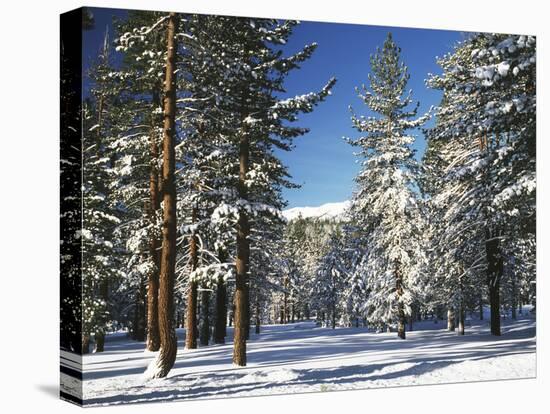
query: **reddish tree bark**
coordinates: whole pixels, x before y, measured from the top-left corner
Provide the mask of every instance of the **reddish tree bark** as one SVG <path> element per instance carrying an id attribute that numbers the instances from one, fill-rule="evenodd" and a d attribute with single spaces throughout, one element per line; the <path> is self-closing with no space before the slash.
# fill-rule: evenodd
<path id="1" fill-rule="evenodd" d="M 151 378 L 165 378 L 173 366 L 176 358 L 177 348 L 177 342 L 175 330 L 173 324 L 175 263 L 176 253 L 176 234 L 177 230 L 175 174 L 175 132 L 176 92 L 176 57 L 177 45 L 176 34 L 178 19 L 177 13 L 171 12 L 168 19 L 167 36 L 167 52 L 165 85 L 163 140 L 163 167 L 162 171 L 163 203 L 162 250 L 160 261 L 158 310 L 159 329 L 160 339 L 160 349 L 155 362 L 155 369 L 151 374 Z"/>
<path id="2" fill-rule="evenodd" d="M 153 269 L 150 273 L 148 279 L 147 308 L 147 349 L 150 351 L 157 351 L 160 347 L 160 342 L 158 320 L 158 299 L 160 256 L 160 241 L 153 231 L 151 238 L 149 247 L 151 259 L 154 265 Z M 160 208 L 159 173 L 158 163 L 159 155 L 159 150 L 156 135 L 157 119 L 153 115 L 150 136 L 150 187 L 149 191 L 150 195 L 148 214 L 151 225 L 154 229 L 157 224 L 157 213 Z M 160 99 L 158 90 L 153 89 L 153 107 L 156 108 L 160 105 Z"/>

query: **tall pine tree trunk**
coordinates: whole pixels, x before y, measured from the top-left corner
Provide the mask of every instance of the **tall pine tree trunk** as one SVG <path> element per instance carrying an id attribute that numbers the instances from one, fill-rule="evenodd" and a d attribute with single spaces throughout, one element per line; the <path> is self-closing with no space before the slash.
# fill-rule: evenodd
<path id="1" fill-rule="evenodd" d="M 175 146 L 176 80 L 176 64 L 177 44 L 176 35 L 178 20 L 176 13 L 171 12 L 168 19 L 167 38 L 167 52 L 165 82 L 164 118 L 163 133 L 163 169 L 162 173 L 163 201 L 162 251 L 161 255 L 159 281 L 158 314 L 160 341 L 160 349 L 156 359 L 151 363 L 148 372 L 150 378 L 165 378 L 175 363 L 177 348 L 177 341 L 176 334 L 173 324 L 174 298 L 174 289 L 177 227 L 175 173 Z"/>
<path id="2" fill-rule="evenodd" d="M 240 209 L 237 227 L 237 237 L 236 242 L 237 246 L 236 269 L 236 284 L 234 301 L 235 309 L 234 345 L 233 360 L 234 364 L 240 366 L 246 366 L 246 341 L 249 327 L 248 280 L 249 254 L 249 234 L 250 230 L 247 214 L 244 209 Z M 248 200 L 246 184 L 246 175 L 248 171 L 249 163 L 249 142 L 248 133 L 244 127 L 240 137 L 239 148 L 239 195 L 242 200 Z"/>
<path id="3" fill-rule="evenodd" d="M 227 311 L 226 298 L 227 294 L 226 289 L 226 285 L 223 276 L 219 276 L 217 281 L 216 296 L 216 319 L 214 331 L 214 343 L 219 344 L 225 343 L 226 329 Z"/>
<path id="4" fill-rule="evenodd" d="M 158 319 L 158 299 L 159 279 L 160 257 L 160 242 L 154 230 L 151 236 L 149 247 L 150 256 L 154 266 L 148 277 L 147 310 L 147 349 L 150 351 L 158 351 L 160 347 L 160 341 Z M 160 208 L 159 179 L 159 171 L 158 167 L 159 151 L 156 134 L 157 120 L 154 114 L 152 117 L 150 137 L 150 168 L 149 209 L 148 213 L 150 222 L 154 229 L 156 229 L 157 223 L 157 213 Z M 160 99 L 158 90 L 154 89 L 152 93 L 153 97 L 152 101 L 154 110 L 160 106 Z"/>
<path id="5" fill-rule="evenodd" d="M 197 349 L 197 335 L 198 331 L 197 324 L 197 302 L 198 298 L 197 287 L 197 281 L 190 278 L 188 292 L 187 310 L 186 331 L 186 349 Z M 190 253 L 191 271 L 196 271 L 198 264 L 198 246 L 196 234 L 192 234 L 189 241 L 190 249 Z M 197 209 L 193 206 L 192 215 L 192 224 L 196 222 Z"/>
<path id="6" fill-rule="evenodd" d="M 197 324 L 197 314 L 198 290 L 196 281 L 190 281 L 188 291 L 187 307 L 186 320 L 186 342 L 185 347 L 188 349 L 197 349 L 197 335 L 198 331 Z"/>
<path id="7" fill-rule="evenodd" d="M 201 294 L 201 313 L 200 336 L 200 346 L 206 346 L 209 344 L 210 330 L 210 317 L 209 313 L 210 307 L 210 291 L 203 287 Z"/>

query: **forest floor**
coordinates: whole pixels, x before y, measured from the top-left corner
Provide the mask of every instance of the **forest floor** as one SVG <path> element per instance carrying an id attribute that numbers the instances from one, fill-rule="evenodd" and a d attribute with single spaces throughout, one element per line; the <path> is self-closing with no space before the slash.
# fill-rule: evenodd
<path id="1" fill-rule="evenodd" d="M 83 357 L 84 377 L 83 392 L 86 406 L 95 405 L 226 397 L 325 391 L 488 380 L 531 378 L 536 376 L 536 333 L 534 315 L 525 314 L 515 321 L 508 319 L 502 321 L 502 337 L 490 336 L 487 321 L 469 321 L 464 337 L 445 330 L 444 322 L 425 321 L 416 323 L 413 331 L 407 332 L 407 340 L 398 339 L 395 333 L 373 333 L 364 328 L 322 328 L 309 321 L 283 325 L 265 325 L 259 335 L 253 334 L 247 344 L 248 367 L 232 367 L 232 329 L 228 331 L 228 343 L 224 345 L 212 345 L 194 350 L 183 350 L 184 329 L 178 329 L 179 349 L 175 365 L 166 379 L 145 381 L 142 374 L 156 354 L 144 351 L 144 343 L 132 341 L 117 333 L 108 338 L 105 352 L 87 355 Z"/>

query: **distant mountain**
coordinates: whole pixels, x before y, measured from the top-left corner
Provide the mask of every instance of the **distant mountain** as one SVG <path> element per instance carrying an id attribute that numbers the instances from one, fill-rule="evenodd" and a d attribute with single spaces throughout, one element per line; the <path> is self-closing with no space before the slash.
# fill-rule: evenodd
<path id="1" fill-rule="evenodd" d="M 298 218 L 301 214 L 301 217 L 306 218 L 314 217 L 317 218 L 333 218 L 343 216 L 345 212 L 350 206 L 350 201 L 342 201 L 344 202 L 327 203 L 317 207 L 298 207 L 287 209 L 282 212 L 283 216 L 289 221 Z"/>

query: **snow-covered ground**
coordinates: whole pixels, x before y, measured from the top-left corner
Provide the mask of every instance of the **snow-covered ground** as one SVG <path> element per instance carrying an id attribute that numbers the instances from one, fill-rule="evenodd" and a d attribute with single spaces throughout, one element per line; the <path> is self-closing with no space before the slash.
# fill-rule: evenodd
<path id="1" fill-rule="evenodd" d="M 264 326 L 261 335 L 253 335 L 248 343 L 248 367 L 237 368 L 231 365 L 232 344 L 214 345 L 193 350 L 183 350 L 184 330 L 178 330 L 179 350 L 175 366 L 166 379 L 145 381 L 142 374 L 154 354 L 144 351 L 144 344 L 129 340 L 118 335 L 108 339 L 105 353 L 84 355 L 84 397 L 86 405 L 113 404 L 191 399 L 325 391 L 379 387 L 535 377 L 536 373 L 534 316 L 524 316 L 517 321 L 503 320 L 502 337 L 490 336 L 486 321 L 473 321 L 464 337 L 445 330 L 443 321 L 436 323 L 429 321 L 417 323 L 404 341 L 397 338 L 395 333 L 372 333 L 363 328 L 339 328 L 335 329 L 316 327 L 313 322 Z"/>

